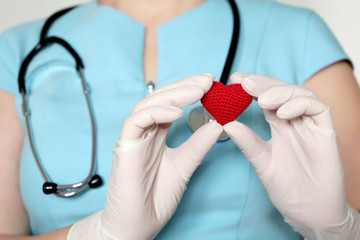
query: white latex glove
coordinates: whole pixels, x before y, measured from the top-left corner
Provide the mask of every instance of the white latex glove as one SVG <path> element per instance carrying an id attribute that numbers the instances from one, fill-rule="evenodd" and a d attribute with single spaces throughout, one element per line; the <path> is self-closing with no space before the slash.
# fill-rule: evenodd
<path id="1" fill-rule="evenodd" d="M 232 83 L 241 83 L 245 91 L 256 98 L 271 128 L 271 140 L 265 142 L 247 126 L 235 121 L 224 126 L 224 130 L 231 137 L 254 167 L 273 204 L 280 212 L 288 223 L 298 232 L 308 239 L 313 240 L 323 239 L 330 240 L 351 240 L 360 239 L 360 221 L 359 214 L 346 203 L 342 163 L 340 159 L 336 141 L 336 137 L 329 107 L 315 96 L 314 92 L 306 88 L 288 84 L 279 80 L 258 75 L 246 75 L 238 73 L 231 77 Z"/>
<path id="2" fill-rule="evenodd" d="M 107 200 L 105 209 L 73 225 L 68 238 L 70 240 L 114 239 L 129 240 L 136 240 L 153 239 L 173 215 L 183 195 L 190 178 L 202 160 L 215 143 L 222 132 L 222 126 L 215 122 L 208 123 L 194 133 L 186 142 L 177 148 L 171 149 L 166 146 L 166 139 L 171 123 L 179 119 L 183 114 L 181 108 L 199 101 L 206 92 L 211 88 L 214 77 L 208 74 L 193 76 L 158 89 L 145 99 L 139 102 L 133 109 L 129 118 L 125 121 L 120 139 L 116 144 L 108 188 Z"/>

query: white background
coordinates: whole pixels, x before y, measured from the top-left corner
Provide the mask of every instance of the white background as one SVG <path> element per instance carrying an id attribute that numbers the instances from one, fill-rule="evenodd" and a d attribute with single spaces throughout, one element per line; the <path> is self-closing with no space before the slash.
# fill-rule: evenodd
<path id="1" fill-rule="evenodd" d="M 360 81 L 360 5 L 360 0 L 279 0 L 279 2 L 310 8 L 314 10 L 324 18 L 337 37 L 347 53 L 353 61 L 355 68 L 355 73 L 360 84 Z M 68 6 L 89 1 L 87 0 L 0 0 L 0 32 L 10 27 L 23 22 L 47 16 L 57 10 Z"/>

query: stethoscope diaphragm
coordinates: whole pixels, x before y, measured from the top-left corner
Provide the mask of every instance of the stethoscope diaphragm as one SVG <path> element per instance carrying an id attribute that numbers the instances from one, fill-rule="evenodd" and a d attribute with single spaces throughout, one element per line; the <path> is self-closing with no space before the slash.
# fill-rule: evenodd
<path id="1" fill-rule="evenodd" d="M 195 132 L 197 130 L 202 126 L 207 123 L 212 122 L 210 121 L 215 121 L 214 117 L 202 106 L 198 106 L 191 110 L 188 116 L 188 124 L 191 129 Z M 217 141 L 225 141 L 229 139 L 229 137 L 224 130 Z"/>

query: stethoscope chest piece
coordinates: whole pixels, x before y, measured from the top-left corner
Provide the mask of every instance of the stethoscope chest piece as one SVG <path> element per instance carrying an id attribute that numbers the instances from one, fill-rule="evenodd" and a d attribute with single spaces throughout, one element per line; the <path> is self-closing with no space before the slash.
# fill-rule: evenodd
<path id="1" fill-rule="evenodd" d="M 202 106 L 198 106 L 191 110 L 191 111 L 188 116 L 188 123 L 190 127 L 194 132 L 198 129 L 205 124 L 215 120 L 213 116 Z M 217 141 L 225 141 L 229 139 L 229 137 L 224 130 Z"/>

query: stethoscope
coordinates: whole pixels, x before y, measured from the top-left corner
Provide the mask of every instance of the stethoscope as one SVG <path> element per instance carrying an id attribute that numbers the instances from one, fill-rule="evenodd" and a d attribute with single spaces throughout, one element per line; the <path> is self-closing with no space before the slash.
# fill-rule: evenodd
<path id="1" fill-rule="evenodd" d="M 37 165 L 44 180 L 43 189 L 43 194 L 54 194 L 59 197 L 66 198 L 74 196 L 90 188 L 96 188 L 102 185 L 102 180 L 100 176 L 96 174 L 96 147 L 97 137 L 95 118 L 91 102 L 84 75 L 84 65 L 80 56 L 68 42 L 61 38 L 53 36 L 47 37 L 50 28 L 56 20 L 74 8 L 72 7 L 59 11 L 48 18 L 43 27 L 40 36 L 40 41 L 30 53 L 26 57 L 22 63 L 18 78 L 19 91 L 22 98 L 22 111 L 25 118 L 27 132 L 30 144 L 30 147 Z M 46 172 L 42 164 L 38 153 L 36 147 L 31 128 L 30 119 L 30 113 L 28 107 L 28 98 L 25 83 L 25 78 L 28 66 L 40 51 L 53 44 L 58 44 L 67 50 L 72 56 L 76 63 L 76 70 L 81 80 L 83 90 L 86 100 L 91 121 L 92 137 L 92 147 L 91 164 L 89 173 L 85 179 L 75 184 L 60 185 L 53 182 Z M 240 31 L 240 17 L 238 9 L 234 0 L 228 0 L 232 10 L 234 21 L 234 27 L 231 44 L 229 50 L 227 58 L 220 81 L 226 85 L 237 48 Z M 213 117 L 202 107 L 196 107 L 189 113 L 188 121 L 190 128 L 195 131 L 204 124 L 210 121 L 213 121 Z M 148 95 L 156 88 L 154 84 L 150 82 L 147 85 Z M 227 138 L 226 134 L 221 136 L 222 141 Z"/>

